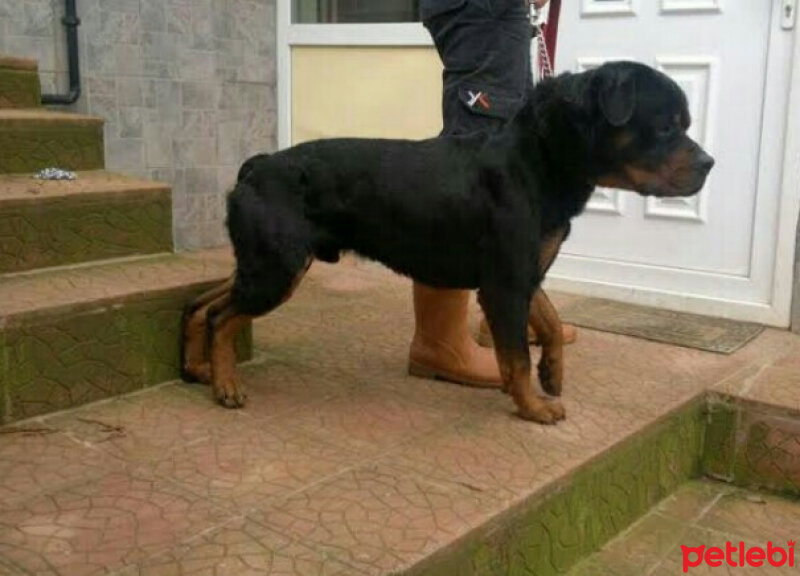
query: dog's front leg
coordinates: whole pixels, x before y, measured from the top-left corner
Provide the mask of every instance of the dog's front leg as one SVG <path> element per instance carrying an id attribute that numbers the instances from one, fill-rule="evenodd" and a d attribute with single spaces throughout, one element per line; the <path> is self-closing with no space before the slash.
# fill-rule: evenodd
<path id="1" fill-rule="evenodd" d="M 541 386 L 547 393 L 556 396 L 560 396 L 562 391 L 564 370 L 563 351 L 564 342 L 562 324 L 555 308 L 543 290 L 539 288 L 535 292 L 531 300 L 530 323 L 536 333 L 538 341 L 542 347 L 541 357 L 538 366 L 538 374 Z"/>
<path id="2" fill-rule="evenodd" d="M 538 342 L 542 347 L 542 352 L 538 368 L 538 374 L 541 386 L 547 393 L 558 397 L 562 393 L 564 368 L 563 353 L 564 341 L 562 323 L 555 308 L 540 286 L 534 293 L 531 299 L 529 321 L 531 326 L 536 334 Z M 539 254 L 539 276 L 543 279 L 554 261 L 563 242 L 569 234 L 569 224 L 547 236 L 542 243 Z"/>
<path id="3" fill-rule="evenodd" d="M 479 294 L 479 301 L 487 318 L 495 344 L 495 351 L 501 371 L 504 391 L 511 394 L 517 406 L 520 417 L 545 424 L 553 424 L 565 418 L 565 410 L 559 401 L 543 399 L 535 393 L 531 380 L 531 363 L 527 335 L 527 326 L 530 303 L 526 294 L 511 294 L 502 290 L 480 289 Z"/>

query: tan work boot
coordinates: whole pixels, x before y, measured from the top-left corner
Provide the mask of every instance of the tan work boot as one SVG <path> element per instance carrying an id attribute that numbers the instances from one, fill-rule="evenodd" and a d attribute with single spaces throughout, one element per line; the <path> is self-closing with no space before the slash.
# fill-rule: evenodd
<path id="1" fill-rule="evenodd" d="M 485 318 L 480 321 L 478 337 L 477 340 L 480 346 L 489 348 L 493 347 L 493 341 L 491 333 Z M 577 338 L 577 330 L 575 326 L 570 324 L 562 324 L 562 328 L 564 344 L 571 344 L 575 342 Z M 529 344 L 534 345 L 538 345 L 538 340 L 537 336 L 530 325 L 528 327 L 528 334 Z"/>
<path id="2" fill-rule="evenodd" d="M 474 340 L 468 326 L 468 309 L 470 292 L 466 290 L 435 289 L 415 282 L 413 292 L 416 328 L 410 349 L 408 369 L 410 374 L 422 378 L 440 379 L 470 386 L 500 388 L 501 378 L 495 355 L 491 350 L 480 347 Z"/>

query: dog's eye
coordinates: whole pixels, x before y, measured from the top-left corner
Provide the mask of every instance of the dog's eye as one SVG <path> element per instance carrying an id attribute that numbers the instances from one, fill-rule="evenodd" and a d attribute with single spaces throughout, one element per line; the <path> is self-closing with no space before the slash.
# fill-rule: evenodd
<path id="1" fill-rule="evenodd" d="M 675 125 L 671 124 L 667 124 L 667 125 L 660 127 L 656 129 L 656 134 L 658 138 L 662 139 L 666 139 L 671 137 L 675 134 L 677 129 Z"/>

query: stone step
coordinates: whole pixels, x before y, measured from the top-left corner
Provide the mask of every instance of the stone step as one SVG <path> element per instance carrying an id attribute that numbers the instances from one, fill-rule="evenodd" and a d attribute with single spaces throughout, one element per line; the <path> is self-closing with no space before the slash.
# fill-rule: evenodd
<path id="1" fill-rule="evenodd" d="M 565 350 L 569 375 L 563 399 L 568 419 L 555 426 L 540 426 L 514 417 L 512 401 L 498 390 L 481 390 L 407 376 L 406 362 L 415 319 L 409 302 L 410 282 L 375 266 L 344 258 L 337 266 L 316 262 L 288 304 L 254 322 L 254 339 L 260 358 L 239 372 L 249 399 L 243 411 L 225 410 L 211 402 L 208 389 L 194 385 L 174 384 L 0 429 L 0 506 L 14 512 L 0 517 L 0 574 L 42 574 L 42 565 L 57 574 L 221 574 L 464 576 L 509 575 L 560 576 L 651 511 L 696 520 L 717 496 L 700 492 L 686 500 L 685 481 L 701 476 L 710 423 L 707 389 L 746 387 L 761 398 L 764 381 L 782 380 L 781 396 L 796 404 L 800 337 L 769 329 L 733 355 L 719 355 L 581 328 L 578 341 Z M 768 525 L 755 536 L 788 539 L 798 535 L 797 521 L 771 505 L 730 508 L 727 518 L 744 529 Z M 644 544 L 674 551 L 674 544 L 716 545 L 715 538 L 681 538 L 680 525 L 663 548 L 664 525 L 646 520 Z M 580 574 L 676 576 L 681 569 L 655 572 L 641 565 L 628 572 L 622 566 Z M 70 505 L 53 531 L 54 502 Z M 800 444 L 794 438 L 774 437 L 787 454 Z M 558 309 L 580 297 L 549 293 Z M 717 517 L 700 519 L 704 525 L 728 533 Z M 151 511 L 169 502 L 169 521 Z M 630 550 L 640 561 L 649 551 L 637 546 Z M 88 522 L 98 514 L 97 503 L 103 503 L 103 522 Z M 758 452 L 748 452 L 755 461 L 765 461 Z"/>
<path id="2" fill-rule="evenodd" d="M 761 576 L 766 571 L 772 574 L 797 574 L 786 552 L 787 542 L 795 541 L 800 529 L 800 502 L 757 492 L 738 489 L 723 483 L 697 481 L 688 483 L 596 553 L 585 559 L 569 572 L 567 576 L 630 575 L 667 576 L 724 573 L 740 576 Z M 755 547 L 768 548 L 768 542 L 783 550 L 759 564 L 746 561 L 747 556 L 741 557 L 740 542 L 744 542 L 747 551 Z M 705 552 L 714 547 L 722 549 L 724 557 L 720 564 L 721 572 L 710 569 L 709 564 L 699 557 L 697 552 L 688 553 L 688 549 L 695 550 L 700 546 L 705 546 Z M 684 568 L 684 547 L 687 547 L 687 562 Z M 776 569 L 768 568 L 771 560 Z M 734 566 L 731 571 L 726 566 Z"/>
<path id="3" fill-rule="evenodd" d="M 31 175 L 0 175 L 0 274 L 120 257 L 172 251 L 171 199 L 169 186 L 161 183 L 134 179 L 104 171 L 79 172 L 75 181 L 43 181 L 34 179 Z"/>
<path id="4" fill-rule="evenodd" d="M 180 321 L 183 305 L 197 294 L 231 275 L 232 259 L 226 252 L 212 251 L 188 255 L 164 255 L 28 273 L 0 276 L 0 408 L 0 423 L 15 421 L 140 389 L 179 377 Z M 239 342 L 240 358 L 250 356 L 249 331 Z"/>
<path id="5" fill-rule="evenodd" d="M 0 173 L 31 173 L 46 167 L 54 166 L 71 170 L 86 170 L 103 169 L 104 163 L 103 118 L 40 109 L 0 109 Z"/>
<path id="6" fill-rule="evenodd" d="M 35 108 L 41 106 L 41 89 L 38 74 L 38 65 L 36 61 L 0 55 L 0 109 L 11 108 Z"/>

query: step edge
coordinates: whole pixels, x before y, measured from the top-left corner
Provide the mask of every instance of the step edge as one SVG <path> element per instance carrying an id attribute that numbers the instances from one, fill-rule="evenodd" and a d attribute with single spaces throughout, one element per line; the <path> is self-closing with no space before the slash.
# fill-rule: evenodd
<path id="1" fill-rule="evenodd" d="M 0 55 L 0 69 L 25 71 L 38 73 L 38 61 L 34 59 L 12 56 Z"/>
<path id="2" fill-rule="evenodd" d="M 6 127 L 19 125 L 23 126 L 38 125 L 59 125 L 68 124 L 93 126 L 103 124 L 106 118 L 99 116 L 57 111 L 52 111 L 46 108 L 0 108 L 0 129 Z"/>
<path id="3" fill-rule="evenodd" d="M 0 192 L 0 209 L 11 207 L 45 203 L 51 201 L 55 202 L 62 201 L 73 201 L 84 202 L 94 200 L 102 200 L 123 199 L 130 196 L 132 200 L 164 195 L 170 197 L 172 190 L 168 184 L 149 187 L 144 186 L 126 189 L 100 188 L 101 189 L 76 192 L 65 192 L 23 196 L 19 195 L 3 197 Z"/>
<path id="4" fill-rule="evenodd" d="M 74 313 L 82 313 L 98 308 L 125 302 L 136 302 L 211 285 L 230 278 L 231 271 L 220 262 L 210 261 L 204 262 L 202 258 L 205 251 L 188 253 L 162 252 L 135 255 L 15 272 L 0 275 L 0 279 L 40 278 L 66 271 L 86 270 L 106 266 L 135 266 L 141 263 L 156 263 L 173 259 L 177 262 L 194 261 L 198 266 L 218 268 L 219 272 L 213 271 L 178 284 L 143 288 L 132 288 L 121 293 L 110 295 L 103 295 L 85 300 L 49 305 L 45 304 L 40 307 L 0 314 L 0 329 L 17 327 L 37 319 L 67 312 Z"/>
<path id="5" fill-rule="evenodd" d="M 681 416 L 690 415 L 696 410 L 702 415 L 706 407 L 709 390 L 705 389 L 697 391 L 662 414 L 636 428 L 629 431 L 615 442 L 585 459 L 565 473 L 541 486 L 536 492 L 522 497 L 510 504 L 506 508 L 479 525 L 474 526 L 451 542 L 427 555 L 393 569 L 391 573 L 397 576 L 427 576 L 431 570 L 451 556 L 459 554 L 460 549 L 477 541 L 482 541 L 486 535 L 514 524 L 516 519 L 531 513 L 536 507 L 552 498 L 565 489 L 581 474 L 586 473 L 595 465 L 631 446 L 640 437 L 655 434 L 672 420 Z M 702 469 L 702 446 L 698 466 Z"/>
<path id="6" fill-rule="evenodd" d="M 152 299 L 174 295 L 187 291 L 193 291 L 219 283 L 230 275 L 220 274 L 218 278 L 210 278 L 200 279 L 182 284 L 145 290 L 138 290 L 125 294 L 121 294 L 67 304 L 59 304 L 11 314 L 0 318 L 0 330 L 18 328 L 22 326 L 28 327 L 37 321 L 65 314 L 74 315 L 80 315 L 93 312 L 100 313 L 110 308 L 121 307 L 129 303 L 143 302 Z"/>

